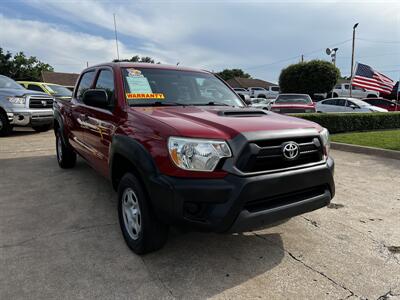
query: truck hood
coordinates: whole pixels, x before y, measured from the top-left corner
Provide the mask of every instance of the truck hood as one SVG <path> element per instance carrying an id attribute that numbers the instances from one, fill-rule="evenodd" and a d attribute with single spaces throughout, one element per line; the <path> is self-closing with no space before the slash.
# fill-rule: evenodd
<path id="1" fill-rule="evenodd" d="M 277 114 L 269 111 L 267 112 L 257 109 L 251 108 L 241 108 L 205 106 L 188 106 L 184 107 L 180 106 L 172 107 L 141 107 L 131 108 L 131 112 L 135 111 L 141 113 L 166 124 L 173 128 L 179 136 L 213 138 L 230 139 L 242 132 L 266 131 L 309 128 L 322 129 L 319 125 L 315 123 L 301 119 Z"/>
<path id="2" fill-rule="evenodd" d="M 10 96 L 18 96 L 31 95 L 35 95 L 48 96 L 47 94 L 43 92 L 35 91 L 24 89 L 17 89 L 1 88 L 0 90 L 0 94 Z"/>

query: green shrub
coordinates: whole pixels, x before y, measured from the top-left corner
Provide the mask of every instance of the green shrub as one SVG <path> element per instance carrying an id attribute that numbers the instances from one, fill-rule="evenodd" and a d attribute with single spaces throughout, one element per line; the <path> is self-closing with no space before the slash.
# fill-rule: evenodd
<path id="1" fill-rule="evenodd" d="M 325 93 L 331 91 L 340 76 L 340 71 L 332 63 L 321 60 L 312 60 L 307 62 L 302 62 L 291 65 L 282 70 L 279 79 L 279 85 L 282 93 L 298 93 L 309 94 L 312 98 L 315 93 Z"/>
<path id="2" fill-rule="evenodd" d="M 301 114 L 295 114 L 293 116 L 312 121 L 328 129 L 330 133 L 335 133 L 355 131 L 365 131 L 385 129 L 393 129 L 400 128 L 400 112 L 390 112 L 388 113 L 323 113 Z"/>

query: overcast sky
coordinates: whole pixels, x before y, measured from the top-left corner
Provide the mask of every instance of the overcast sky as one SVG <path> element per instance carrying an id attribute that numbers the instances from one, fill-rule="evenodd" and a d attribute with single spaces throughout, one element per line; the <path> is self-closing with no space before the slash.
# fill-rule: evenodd
<path id="1" fill-rule="evenodd" d="M 54 66 L 55 71 L 80 72 L 84 66 L 112 60 L 117 57 L 114 36 L 113 13 L 116 13 L 119 42 L 120 58 L 127 58 L 136 55 L 150 56 L 163 63 L 196 67 L 217 71 L 227 68 L 242 68 L 254 77 L 276 82 L 283 67 L 299 61 L 302 53 L 306 61 L 315 58 L 330 60 L 324 51 L 328 47 L 338 47 L 337 64 L 344 76 L 350 74 L 351 40 L 353 23 L 358 22 L 356 46 L 356 61 L 368 64 L 397 81 L 400 76 L 400 1 L 258 1 L 199 0 L 175 1 L 151 1 L 39 0 L 0 0 L 0 47 L 13 52 L 22 51 Z"/>

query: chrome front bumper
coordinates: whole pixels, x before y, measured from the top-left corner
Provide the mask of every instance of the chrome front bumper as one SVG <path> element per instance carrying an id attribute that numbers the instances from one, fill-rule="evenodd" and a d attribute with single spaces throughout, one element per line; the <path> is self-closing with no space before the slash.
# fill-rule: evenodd
<path id="1" fill-rule="evenodd" d="M 50 124 L 53 122 L 53 110 L 49 109 L 45 109 L 35 110 L 29 109 L 31 110 L 18 110 L 11 112 L 7 112 L 8 119 L 11 125 L 18 126 L 30 126 Z"/>

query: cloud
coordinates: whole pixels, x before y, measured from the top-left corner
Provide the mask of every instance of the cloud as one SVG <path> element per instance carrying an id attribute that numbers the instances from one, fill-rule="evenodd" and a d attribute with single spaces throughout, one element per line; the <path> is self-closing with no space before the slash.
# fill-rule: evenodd
<path id="1" fill-rule="evenodd" d="M 41 20 L 46 20 L 46 16 L 51 16 L 52 20 L 57 19 L 57 24 L 51 24 L 44 21 L 37 22 L 6 16 L 1 18 L 1 28 L 11 28 L 8 32 L 1 31 L 0 36 L 3 46 L 31 53 L 55 65 L 59 69 L 78 70 L 87 62 L 91 63 L 109 61 L 115 57 L 115 42 L 113 38 L 113 13 L 117 14 L 117 20 L 121 57 L 130 57 L 135 54 L 152 56 L 159 61 L 172 64 L 179 62 L 184 65 L 215 70 L 232 67 L 241 67 L 257 77 L 276 82 L 282 67 L 298 61 L 303 53 L 306 60 L 315 58 L 330 59 L 323 50 L 327 47 L 351 39 L 352 26 L 356 22 L 361 23 L 356 33 L 360 37 L 375 40 L 400 40 L 400 19 L 395 12 L 400 10 L 400 2 L 392 1 L 381 3 L 366 1 L 327 1 L 323 2 L 307 1 L 287 1 L 275 2 L 258 0 L 246 1 L 176 1 L 104 1 L 84 0 L 80 1 L 22 0 L 27 8 L 33 8 L 42 14 Z M 366 57 L 365 63 L 378 66 L 390 65 L 396 57 L 393 53 L 400 52 L 400 44 L 388 44 L 360 41 L 356 42 L 356 59 Z M 339 44 L 338 63 L 345 75 L 350 68 L 351 41 Z"/>

